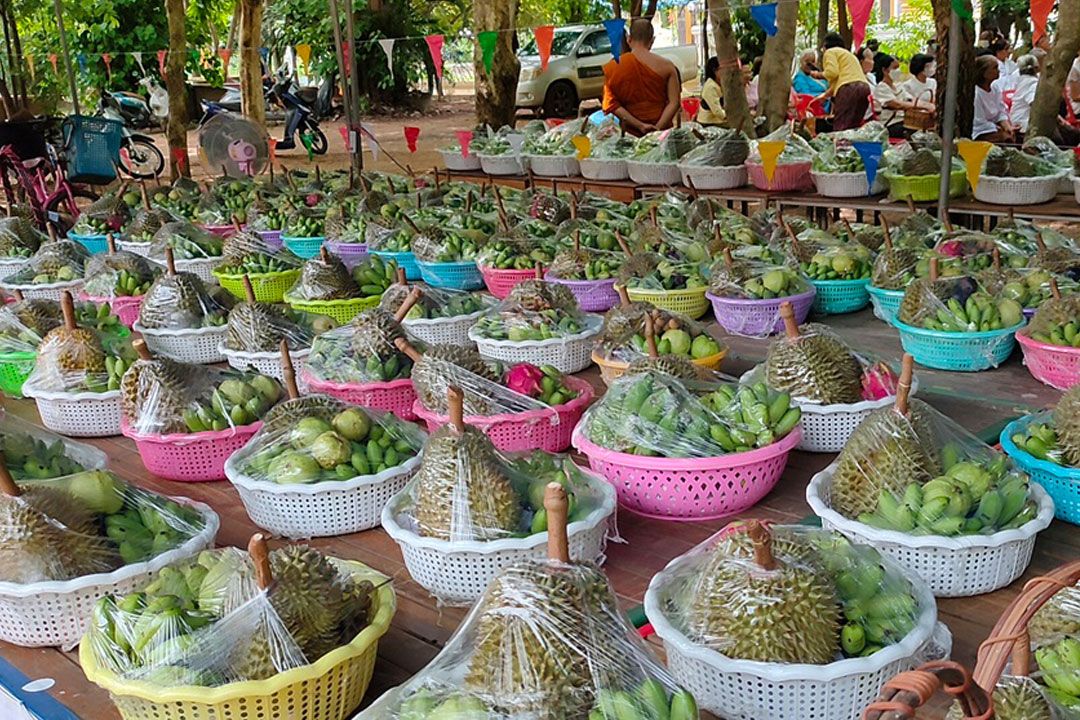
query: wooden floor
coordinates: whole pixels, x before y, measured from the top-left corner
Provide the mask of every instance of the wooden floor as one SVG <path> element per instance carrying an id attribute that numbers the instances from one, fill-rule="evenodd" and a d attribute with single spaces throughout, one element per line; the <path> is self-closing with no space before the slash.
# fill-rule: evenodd
<path id="1" fill-rule="evenodd" d="M 394 578 L 399 607 L 391 629 L 379 646 L 379 660 L 366 702 L 411 676 L 433 658 L 463 617 L 462 609 L 443 609 L 407 575 L 397 545 L 380 529 L 349 536 L 312 541 L 313 545 L 331 554 L 361 561 Z M 995 370 L 976 374 L 944 373 L 917 368 L 922 397 L 975 433 L 996 434 L 1004 420 L 1055 403 L 1058 393 L 1032 379 L 1019 361 L 1019 348 L 1008 364 Z M 622 541 L 609 544 L 606 570 L 627 611 L 639 605 L 650 578 L 668 562 L 723 526 L 725 521 L 679 523 L 645 519 L 623 511 L 617 522 Z M 1080 555 L 1080 534 L 1075 527 L 1057 521 L 1038 538 L 1033 563 L 1025 575 L 1010 587 L 982 597 L 939 601 L 940 616 L 954 635 L 954 657 L 971 665 L 979 643 L 1025 581 Z M 244 545 L 254 529 L 234 489 L 226 482 L 186 485 L 160 480 L 146 473 L 130 440 L 121 437 L 91 441 L 109 454 L 111 468 L 123 477 L 142 486 L 176 495 L 185 495 L 209 504 L 222 516 L 219 544 Z M 105 693 L 85 681 L 74 654 L 51 649 L 24 649 L 0 643 L 0 655 L 18 668 L 30 679 L 54 678 L 53 696 L 84 720 L 115 720 L 119 717 Z M 810 476 L 830 462 L 833 456 L 794 453 L 779 486 L 747 516 L 795 523 L 811 514 L 803 495 Z M 900 347 L 896 332 L 864 311 L 828 321 L 862 351 L 875 353 L 892 361 L 899 357 Z M 737 375 L 764 357 L 765 341 L 729 338 L 730 354 L 723 370 Z M 36 410 L 31 401 L 4 401 L 9 412 L 37 422 Z M 582 375 L 602 388 L 597 372 L 590 370 Z"/>

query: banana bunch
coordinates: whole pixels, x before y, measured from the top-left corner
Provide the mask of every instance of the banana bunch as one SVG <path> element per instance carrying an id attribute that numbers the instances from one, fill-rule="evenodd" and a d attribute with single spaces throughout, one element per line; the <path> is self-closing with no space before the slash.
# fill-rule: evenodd
<path id="1" fill-rule="evenodd" d="M 1069 322 L 1055 326 L 1047 333 L 1032 333 L 1031 338 L 1037 341 L 1048 344 L 1067 347 L 1080 348 L 1080 323 L 1076 320 L 1070 320 Z"/>
<path id="2" fill-rule="evenodd" d="M 363 296 L 368 297 L 380 297 L 396 280 L 397 264 L 394 260 L 385 261 L 376 255 L 370 255 L 367 259 L 356 266 L 353 271 L 353 279 L 359 287 Z"/>
<path id="3" fill-rule="evenodd" d="M 452 231 L 447 231 L 442 244 L 432 261 L 437 262 L 455 262 L 475 260 L 479 251 L 479 245 L 474 238 Z"/>
<path id="4" fill-rule="evenodd" d="M 1062 704 L 1068 706 L 1076 705 L 1080 696 L 1080 639 L 1073 637 L 1066 637 L 1055 643 L 1035 650 L 1036 661 L 1041 672 L 1043 681 L 1057 698 L 1057 692 L 1067 696 Z"/>
<path id="5" fill-rule="evenodd" d="M 945 307 L 939 308 L 936 315 L 930 315 L 924 319 L 923 326 L 927 329 L 950 332 L 978 332 L 1003 329 L 1019 324 L 1023 319 L 1023 307 L 1013 299 L 1004 298 L 996 302 L 984 292 L 974 292 L 963 303 L 955 297 L 950 298 L 944 303 Z"/>
<path id="6" fill-rule="evenodd" d="M 134 364 L 135 358 L 128 355 L 105 355 L 105 372 L 87 374 L 83 382 L 86 390 L 90 392 L 101 393 L 109 391 L 119 390 L 122 377 L 129 367 Z"/>
<path id="7" fill-rule="evenodd" d="M 903 638 L 911 628 L 918 615 L 917 602 L 911 594 L 910 589 L 887 577 L 880 563 L 858 563 L 836 576 L 836 588 L 841 601 L 846 622 L 841 629 L 841 649 L 846 657 L 865 657 L 871 655 Z"/>
<path id="8" fill-rule="evenodd" d="M 752 386 L 742 385 L 737 388 L 726 384 L 702 398 L 703 404 L 721 417 L 727 424 L 714 424 L 710 429 L 711 438 L 723 447 L 726 452 L 743 452 L 769 445 L 791 432 L 801 419 L 800 407 L 791 405 L 789 394 L 771 391 L 761 382 Z"/>
<path id="9" fill-rule="evenodd" d="M 1039 508 L 1029 498 L 1028 477 L 1022 473 L 1008 472 L 1004 455 L 985 464 L 969 461 L 955 462 L 944 474 L 922 485 L 915 483 L 908 485 L 900 497 L 886 489 L 881 492 L 876 511 L 859 515 L 858 521 L 873 527 L 919 535 L 951 536 L 977 534 L 990 534 L 1002 530 L 1018 528 L 1036 517 Z"/>
<path id="10" fill-rule="evenodd" d="M 1014 434 L 1011 439 L 1018 447 L 1039 459 L 1048 461 L 1060 465 L 1067 465 L 1059 441 L 1057 431 L 1050 423 L 1037 423 L 1028 425 L 1025 432 Z"/>
<path id="11" fill-rule="evenodd" d="M 153 281 L 153 278 L 141 278 L 138 274 L 125 270 L 121 270 L 116 274 L 115 290 L 116 296 L 127 296 L 134 297 L 144 295 L 149 288 Z"/>
<path id="12" fill-rule="evenodd" d="M 118 316 L 112 314 L 110 306 L 106 303 L 99 305 L 92 303 L 76 303 L 75 309 L 76 321 L 79 326 L 95 330 L 106 335 L 116 336 L 127 333 Z"/>
<path id="13" fill-rule="evenodd" d="M 659 681 L 649 678 L 632 690 L 618 690 L 602 689 L 598 692 L 595 704 L 588 716 L 588 720 L 653 720 L 657 719 L 678 720 L 695 720 L 699 717 L 696 701 L 688 691 L 680 689 L 670 695 Z"/>
<path id="14" fill-rule="evenodd" d="M 278 256 L 258 252 L 246 255 L 215 268 L 216 274 L 231 275 L 255 275 L 282 272 L 296 269 L 295 264 Z"/>
<path id="15" fill-rule="evenodd" d="M 478 262 L 485 266 L 498 269 L 508 269 L 525 270 L 533 268 L 538 263 L 547 265 L 553 260 L 553 255 L 550 249 L 540 246 L 534 248 L 530 250 L 504 240 L 497 240 L 484 248 L 477 258 Z"/>

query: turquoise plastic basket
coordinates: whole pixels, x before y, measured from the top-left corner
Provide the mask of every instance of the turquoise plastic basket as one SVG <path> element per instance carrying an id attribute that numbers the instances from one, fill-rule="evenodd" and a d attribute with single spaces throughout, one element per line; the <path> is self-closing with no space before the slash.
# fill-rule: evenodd
<path id="1" fill-rule="evenodd" d="M 1070 523 L 1080 525 L 1080 468 L 1067 468 L 1035 457 L 1015 444 L 1011 439 L 1013 435 L 1024 431 L 1028 425 L 1035 421 L 1047 417 L 1045 413 L 1021 417 L 1005 426 L 1000 435 L 1000 442 L 1003 450 L 1015 463 L 1046 491 L 1055 504 L 1055 517 Z"/>
<path id="2" fill-rule="evenodd" d="M 315 257 L 319 252 L 325 240 L 324 236 L 314 237 L 295 237 L 283 235 L 281 239 L 284 246 L 294 254 L 301 258 L 308 259 Z"/>
<path id="3" fill-rule="evenodd" d="M 892 325 L 897 315 L 905 293 L 905 290 L 887 290 L 868 285 L 867 290 L 874 308 L 875 316 Z"/>
<path id="4" fill-rule="evenodd" d="M 108 251 L 107 239 L 107 235 L 82 235 L 69 231 L 68 238 L 82 245 L 89 253 L 94 254 L 104 253 Z"/>
<path id="5" fill-rule="evenodd" d="M 417 261 L 422 279 L 431 286 L 436 287 L 460 290 L 479 290 L 484 288 L 483 276 L 475 261 L 444 262 L 434 263 Z"/>
<path id="6" fill-rule="evenodd" d="M 407 280 L 417 280 L 421 279 L 421 272 L 414 253 L 410 251 L 406 252 L 381 251 L 369 249 L 368 254 L 380 257 L 385 261 L 394 260 L 398 266 L 405 270 Z"/>
<path id="7" fill-rule="evenodd" d="M 985 370 L 999 365 L 1009 357 L 1016 345 L 1015 332 L 1024 326 L 1024 322 L 1005 329 L 979 332 L 947 332 L 914 327 L 894 319 L 893 325 L 898 329 L 904 351 L 910 353 L 918 363 L 930 368 L 953 371 L 968 372 Z"/>
<path id="8" fill-rule="evenodd" d="M 867 288 L 869 284 L 869 278 L 851 280 L 811 280 L 816 292 L 812 309 L 815 313 L 829 315 L 837 315 L 855 312 L 867 306 L 870 302 L 870 298 Z"/>

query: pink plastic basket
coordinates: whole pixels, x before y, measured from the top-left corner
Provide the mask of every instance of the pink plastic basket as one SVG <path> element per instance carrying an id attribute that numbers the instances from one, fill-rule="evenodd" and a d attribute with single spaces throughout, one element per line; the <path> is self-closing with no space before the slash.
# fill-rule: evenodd
<path id="1" fill-rule="evenodd" d="M 570 446 L 573 431 L 596 392 L 588 382 L 572 376 L 565 376 L 564 381 L 569 388 L 579 392 L 578 396 L 568 403 L 554 407 L 520 413 L 485 416 L 466 416 L 465 422 L 487 434 L 497 449 L 507 452 L 538 450 L 550 452 L 562 452 Z M 418 399 L 414 405 L 415 414 L 425 422 L 430 434 L 448 422 L 450 417 L 428 411 Z"/>
<path id="2" fill-rule="evenodd" d="M 816 293 L 815 287 L 811 286 L 806 292 L 787 297 L 761 300 L 737 298 L 726 298 L 707 293 L 706 297 L 710 300 L 716 320 L 727 332 L 738 335 L 760 337 L 781 332 L 784 326 L 779 309 L 783 302 L 788 301 L 792 303 L 797 322 L 801 324 L 806 320 L 812 307 Z"/>
<path id="3" fill-rule="evenodd" d="M 764 498 L 778 482 L 786 466 L 789 454 L 800 442 L 803 433 L 798 427 L 779 441 L 760 449 L 711 458 L 664 458 L 634 455 L 605 449 L 590 442 L 579 428 L 573 435 L 573 446 L 588 457 L 591 469 L 604 477 L 616 488 L 620 504 L 633 512 L 653 518 L 686 521 L 712 520 L 743 512 Z"/>
<path id="4" fill-rule="evenodd" d="M 535 277 L 535 269 L 520 270 L 514 269 L 502 269 L 482 266 L 478 266 L 485 285 L 491 294 L 498 299 L 503 299 L 508 296 L 512 289 L 518 284 Z"/>
<path id="5" fill-rule="evenodd" d="M 221 431 L 160 435 L 139 435 L 123 420 L 121 426 L 121 433 L 134 441 L 143 463 L 148 471 L 162 478 L 182 482 L 206 482 L 226 479 L 224 468 L 227 458 L 245 445 L 250 438 L 262 427 L 262 421 Z"/>
<path id="6" fill-rule="evenodd" d="M 1029 337 L 1027 328 L 1016 332 L 1016 340 L 1021 346 L 1024 357 L 1024 362 L 1032 376 L 1042 382 L 1059 390 L 1065 391 L 1080 382 L 1080 348 L 1060 346 L 1039 342 Z"/>
<path id="7" fill-rule="evenodd" d="M 112 298 L 95 296 L 79 293 L 79 300 L 91 302 L 97 305 L 108 304 L 111 308 L 112 313 L 116 315 L 125 326 L 131 328 L 138 319 L 142 301 L 144 296 L 119 296 Z"/>
<path id="8" fill-rule="evenodd" d="M 402 420 L 415 421 L 418 417 L 414 410 L 417 396 L 411 379 L 407 378 L 384 382 L 358 383 L 337 383 L 316 379 L 305 370 L 301 375 L 301 381 L 311 392 L 325 394 L 349 404 L 361 406 L 365 408 L 390 412 Z"/>
<path id="9" fill-rule="evenodd" d="M 574 294 L 578 301 L 581 310 L 588 312 L 605 312 L 619 303 L 620 299 L 614 288 L 616 279 L 612 278 L 605 280 L 568 280 L 555 277 L 549 274 L 545 274 L 545 280 L 565 286 Z"/>
<path id="10" fill-rule="evenodd" d="M 746 165 L 750 182 L 757 188 L 764 191 L 777 192 L 811 190 L 815 188 L 811 172 L 811 162 L 777 164 L 771 184 L 767 178 L 762 165 L 748 161 Z"/>
<path id="11" fill-rule="evenodd" d="M 231 224 L 223 224 L 219 225 L 209 224 L 200 225 L 205 231 L 223 238 L 228 238 L 236 233 L 236 227 Z"/>

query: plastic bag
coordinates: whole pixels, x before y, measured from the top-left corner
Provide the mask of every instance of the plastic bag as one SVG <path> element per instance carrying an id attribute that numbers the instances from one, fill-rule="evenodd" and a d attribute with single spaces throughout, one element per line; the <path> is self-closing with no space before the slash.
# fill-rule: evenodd
<path id="1" fill-rule="evenodd" d="M 829 245 L 810 243 L 809 248 L 800 235 L 801 262 L 800 267 L 802 273 L 812 280 L 850 280 L 870 278 L 872 269 L 873 255 L 864 245 L 852 242 Z"/>
<path id="2" fill-rule="evenodd" d="M 144 257 L 131 252 L 110 250 L 106 253 L 99 253 L 90 257 L 85 266 L 86 281 L 82 291 L 89 296 L 97 298 L 135 297 L 145 295 L 155 278 L 162 272 L 162 268 Z"/>
<path id="3" fill-rule="evenodd" d="M 584 281 L 608 280 L 614 278 L 624 258 L 621 254 L 582 247 L 575 249 L 567 249 L 559 251 L 554 257 L 548 268 L 547 274 L 554 278 L 565 280 Z"/>
<path id="4" fill-rule="evenodd" d="M 673 261 L 654 253 L 635 253 L 619 270 L 619 282 L 629 288 L 652 290 L 667 290 L 690 289 L 705 286 L 708 269 L 703 262 Z"/>
<path id="5" fill-rule="evenodd" d="M 100 460 L 94 455 L 96 451 L 84 445 L 68 440 L 48 430 L 25 421 L 12 414 L 0 412 L 0 450 L 3 454 L 3 463 L 15 481 L 53 478 L 78 473 L 88 469 L 87 465 L 97 467 L 105 462 L 105 455 L 100 453 Z"/>
<path id="6" fill-rule="evenodd" d="M 64 323 L 60 303 L 46 299 L 26 299 L 0 307 L 0 353 L 34 353 L 45 335 Z M 118 317 L 112 314 L 107 303 L 99 306 L 92 303 L 74 303 L 76 325 L 100 332 L 103 338 L 113 340 L 129 335 Z M 32 358 L 29 367 L 34 367 Z"/>
<path id="7" fill-rule="evenodd" d="M 101 235 L 118 232 L 126 225 L 131 216 L 132 208 L 125 202 L 124 197 L 121 193 L 125 186 L 121 186 L 118 190 L 107 192 L 79 212 L 77 220 L 72 228 L 72 232 L 79 235 Z"/>
<path id="8" fill-rule="evenodd" d="M 927 252 L 901 246 L 894 246 L 883 249 L 874 260 L 871 276 L 871 285 L 876 288 L 887 290 L 904 290 L 916 277 L 920 261 L 925 257 Z"/>
<path id="9" fill-rule="evenodd" d="M 201 279 L 193 273 L 167 271 L 159 276 L 145 293 L 139 312 L 139 324 L 144 328 L 155 330 L 182 330 L 224 325 L 233 302 L 232 297 L 223 291 L 215 294 L 207 290 Z"/>
<path id="10" fill-rule="evenodd" d="M 3 278 L 3 282 L 13 285 L 47 285 L 71 281 L 84 277 L 84 267 L 90 256 L 86 249 L 81 244 L 68 240 L 61 240 L 43 244 L 21 268 Z"/>
<path id="11" fill-rule="evenodd" d="M 791 271 L 787 266 L 768 263 L 755 260 L 737 259 L 729 252 L 724 258 L 717 261 L 711 269 L 709 293 L 721 297 L 751 299 L 756 300 L 786 297 L 807 292 L 810 286 L 804 277 Z"/>
<path id="12" fill-rule="evenodd" d="M 739 130 L 731 129 L 719 129 L 708 134 L 700 145 L 687 153 L 680 159 L 680 164 L 697 166 L 720 167 L 731 167 L 743 165 L 750 153 L 750 144 L 746 135 Z"/>
<path id="13" fill-rule="evenodd" d="M 908 325 L 947 332 L 982 332 L 1012 327 L 1023 322 L 1022 305 L 1011 297 L 994 297 L 971 277 L 962 276 L 935 280 L 921 279 L 908 285 L 897 316 L 900 321 Z"/>
<path id="14" fill-rule="evenodd" d="M 865 165 L 861 157 L 852 145 L 856 142 L 869 142 L 880 143 L 883 151 L 888 147 L 888 131 L 883 124 L 877 121 L 872 121 L 858 128 L 832 133 L 824 133 L 817 136 L 809 143 L 816 152 L 812 167 L 815 172 L 824 173 L 853 173 L 865 171 Z"/>
<path id="15" fill-rule="evenodd" d="M 1041 269 L 1023 268 L 1018 269 L 993 267 L 977 274 L 976 278 L 982 288 L 995 297 L 1001 297 L 1015 300 L 1025 309 L 1036 309 L 1052 297 L 1051 280 L 1062 295 L 1073 295 L 1080 291 L 1080 284 L 1065 275 L 1057 275 Z"/>
<path id="16" fill-rule="evenodd" d="M 631 159 L 636 162 L 660 164 L 665 163 L 675 163 L 699 144 L 701 137 L 699 126 L 688 124 L 683 126 L 650 133 L 638 139 Z"/>
<path id="17" fill-rule="evenodd" d="M 212 199 L 213 205 L 206 204 L 200 211 L 200 218 L 205 224 L 229 224 L 236 222 L 243 224 L 247 222 L 247 210 L 255 202 L 257 194 L 257 186 L 253 178 L 236 178 L 224 176 L 214 180 L 209 188 L 210 192 L 207 197 Z"/>
<path id="18" fill-rule="evenodd" d="M 1068 149 L 1061 148 L 1049 138 L 1040 136 L 1033 136 L 1025 139 L 1022 148 L 1024 152 L 1038 157 L 1044 161 L 1056 167 L 1058 171 L 1065 170 L 1071 172 L 1073 168 L 1073 159 L 1075 154 Z"/>
<path id="19" fill-rule="evenodd" d="M 249 230 L 243 230 L 232 235 L 224 241 L 221 261 L 215 268 L 216 272 L 226 275 L 258 275 L 299 269 L 304 261 L 285 248 L 279 250 L 271 249 L 259 235 Z"/>
<path id="20" fill-rule="evenodd" d="M 572 142 L 572 138 L 583 133 L 589 121 L 587 117 L 579 120 L 563 123 L 554 127 L 538 136 L 529 137 L 523 147 L 523 154 L 545 156 L 569 156 L 576 155 L 577 150 Z"/>
<path id="21" fill-rule="evenodd" d="M 881 250 L 885 242 L 885 226 L 866 223 L 845 223 L 837 234 L 840 239 L 846 242 L 853 242 L 859 244 L 876 253 Z"/>
<path id="22" fill-rule="evenodd" d="M 517 284 L 504 300 L 478 319 L 474 328 L 481 337 L 492 340 L 527 341 L 538 341 L 574 335 L 586 331 L 590 325 L 588 317 L 580 310 L 576 297 L 565 286 L 540 280 L 535 280 Z"/>
<path id="23" fill-rule="evenodd" d="M 396 347 L 396 340 L 406 337 L 400 325 L 387 310 L 377 308 L 361 312 L 348 324 L 317 335 L 312 342 L 306 367 L 311 376 L 322 381 L 342 383 L 360 383 L 387 382 L 410 377 L 413 364 L 408 355 Z"/>
<path id="24" fill-rule="evenodd" d="M 166 256 L 166 249 L 171 247 L 175 260 L 194 260 L 219 257 L 223 254 L 224 240 L 219 236 L 208 232 L 186 221 L 178 221 L 163 225 L 155 235 L 149 253 L 149 258 L 160 264 L 165 264 Z"/>
<path id="25" fill-rule="evenodd" d="M 229 311 L 227 321 L 227 333 L 223 345 L 230 350 L 250 353 L 277 352 L 283 339 L 292 351 L 309 348 L 316 333 L 314 324 L 317 318 L 293 310 L 286 306 L 244 301 L 238 303 Z"/>
<path id="26" fill-rule="evenodd" d="M 662 616 L 691 641 L 730 658 L 778 664 L 799 663 L 825 665 L 844 658 L 866 656 L 901 641 L 915 626 L 924 611 L 912 585 L 896 565 L 886 561 L 875 548 L 853 544 L 839 534 L 802 526 L 774 525 L 765 529 L 759 522 L 734 523 L 682 556 L 666 574 L 666 583 L 657 588 Z"/>
<path id="27" fill-rule="evenodd" d="M 994 177 L 1022 178 L 1045 177 L 1063 172 L 1057 165 L 1037 155 L 1030 154 L 1020 149 L 1010 147 L 994 146 L 985 158 L 983 169 L 984 175 Z"/>
<path id="28" fill-rule="evenodd" d="M 283 197 L 266 198 L 260 197 L 254 201 L 247 211 L 246 229 L 252 231 L 264 231 L 268 232 L 281 231 L 284 227 L 290 209 Z"/>
<path id="29" fill-rule="evenodd" d="M 1051 298 L 1042 302 L 1029 323 L 1028 330 L 1030 337 L 1036 341 L 1063 346 L 1080 347 L 1077 337 L 1080 326 L 1080 296 L 1074 287 L 1074 293 L 1057 298 Z"/>
<path id="30" fill-rule="evenodd" d="M 748 160 L 759 165 L 762 161 L 758 143 L 762 141 L 778 141 L 782 140 L 787 143 L 777 159 L 777 165 L 796 163 L 807 163 L 812 161 L 815 153 L 813 149 L 807 141 L 799 135 L 793 132 L 790 124 L 785 124 L 759 141 L 751 142 L 751 150 Z"/>
<path id="31" fill-rule="evenodd" d="M 294 285 L 285 293 L 286 297 L 290 302 L 298 300 L 307 301 L 327 301 L 352 299 L 366 296 L 353 276 L 339 258 L 330 254 L 324 247 L 319 254 L 303 263 L 301 274 Z M 392 280 L 379 275 L 380 283 L 371 286 L 373 296 L 379 296 Z M 383 261 L 375 258 L 381 266 Z"/>
<path id="32" fill-rule="evenodd" d="M 614 307 L 605 314 L 604 324 L 595 349 L 597 356 L 609 361 L 630 362 L 647 355 L 646 324 L 651 322 L 659 354 L 664 355 L 674 354 L 699 359 L 719 354 L 722 350 L 722 345 L 708 334 L 707 326 L 678 313 L 665 310 L 643 302 L 633 302 Z"/>
<path id="33" fill-rule="evenodd" d="M 43 337 L 39 345 L 35 368 L 26 381 L 36 389 L 50 392 L 73 393 L 87 392 L 100 393 L 119 390 L 121 379 L 136 357 L 129 338 L 121 338 L 75 325 L 74 317 L 69 325 L 65 316 L 65 323 L 55 328 Z"/>
<path id="34" fill-rule="evenodd" d="M 140 208 L 125 227 L 123 233 L 123 239 L 130 243 L 144 243 L 148 244 L 152 242 L 157 232 L 166 224 L 177 221 L 177 217 L 164 208 L 149 207 L 151 208 Z"/>
<path id="35" fill-rule="evenodd" d="M 153 205 L 167 210 L 178 217 L 191 221 L 196 217 L 198 207 L 202 194 L 202 190 L 198 183 L 189 178 L 179 177 L 170 188 L 159 188 L 152 191 L 151 197 Z"/>
<path id="36" fill-rule="evenodd" d="M 19 216 L 0 218 L 0 257 L 9 258 L 29 258 L 38 250 L 41 245 L 48 242 L 48 237 L 42 233 L 26 218 Z"/>
<path id="37" fill-rule="evenodd" d="M 318 207 L 302 207 L 290 213 L 285 219 L 285 223 L 282 229 L 283 234 L 290 237 L 303 238 L 325 237 L 325 230 L 326 210 Z"/>
<path id="38" fill-rule="evenodd" d="M 380 307 L 387 312 L 395 314 L 414 287 L 421 290 L 420 298 L 407 313 L 405 320 L 451 318 L 480 312 L 494 306 L 497 302 L 492 295 L 484 293 L 474 293 L 446 288 L 437 288 L 421 284 L 411 285 L 396 284 L 387 288 L 380 301 Z"/>
<path id="39" fill-rule="evenodd" d="M 910 177 L 921 177 L 941 175 L 941 137 L 929 132 L 917 132 L 907 141 L 888 148 L 883 155 L 882 166 L 886 173 Z M 955 157 L 951 159 L 951 171 L 963 170 L 965 166 L 962 161 Z"/>
<path id="40" fill-rule="evenodd" d="M 490 238 L 483 246 L 476 255 L 477 264 L 485 268 L 528 270 L 538 265 L 547 266 L 552 262 L 556 249 L 553 227 L 551 233 L 545 237 L 538 237 L 530 233 L 530 227 L 547 224 L 536 221 L 519 225 L 512 230 L 501 233 Z"/>

